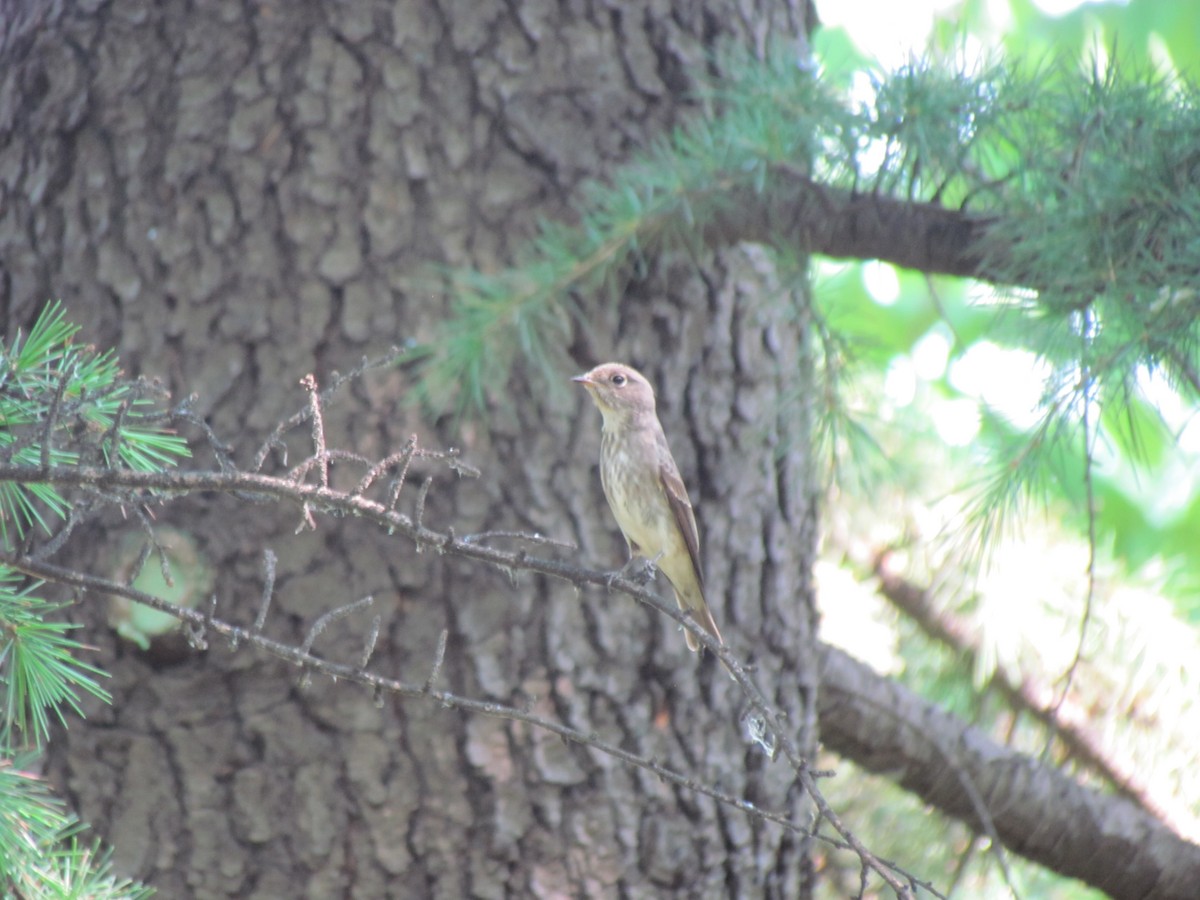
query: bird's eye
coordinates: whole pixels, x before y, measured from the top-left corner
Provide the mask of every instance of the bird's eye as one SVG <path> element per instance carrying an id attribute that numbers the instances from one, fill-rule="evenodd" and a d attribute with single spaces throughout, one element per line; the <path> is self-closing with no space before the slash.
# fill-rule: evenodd
<path id="1" fill-rule="evenodd" d="M 623 374 L 618 373 L 613 375 L 610 380 L 613 384 L 619 387 L 625 384 L 627 380 Z"/>

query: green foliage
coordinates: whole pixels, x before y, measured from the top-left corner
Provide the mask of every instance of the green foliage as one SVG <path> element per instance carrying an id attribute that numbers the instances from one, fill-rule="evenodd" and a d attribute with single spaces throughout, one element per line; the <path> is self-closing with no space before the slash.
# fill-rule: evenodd
<path id="1" fill-rule="evenodd" d="M 1000 64 L 969 71 L 917 61 L 889 75 L 875 75 L 871 103 L 856 102 L 781 52 L 760 63 L 730 55 L 720 61 L 726 77 L 701 96 L 707 112 L 614 176 L 611 184 L 589 188 L 581 198 L 578 227 L 546 224 L 512 269 L 490 274 L 456 271 L 444 273 L 456 302 L 455 314 L 428 347 L 427 384 L 439 390 L 461 385 L 463 403 L 478 404 L 502 384 L 516 355 L 552 372 L 579 294 L 618 289 L 642 253 L 695 247 L 706 225 L 747 188 L 768 203 L 777 185 L 809 170 L 834 187 L 958 205 L 995 216 L 991 268 L 998 281 L 1037 289 L 1036 302 L 1013 305 L 1025 345 L 1040 352 L 1081 358 L 1080 314 L 1088 312 L 1087 360 L 1104 394 L 1126 393 L 1140 365 L 1198 389 L 1192 366 L 1200 301 L 1185 279 L 1200 267 L 1200 242 L 1192 225 L 1200 214 L 1200 197 L 1185 189 L 1200 164 L 1200 115 L 1194 87 L 1117 63 L 1087 71 L 1066 63 L 1032 68 Z M 781 247 L 791 247 L 797 235 L 780 234 Z"/>
<path id="2" fill-rule="evenodd" d="M 150 386 L 124 379 L 114 356 L 72 343 L 79 327 L 67 322 L 62 305 L 56 302 L 47 306 L 26 337 L 18 332 L 8 348 L 0 348 L 0 458 L 16 464 L 37 465 L 97 464 L 153 472 L 189 454 L 185 441 L 157 426 Z M 69 506 L 54 488 L 47 484 L 0 482 L 0 543 L 9 547 L 35 525 L 48 534 L 51 528 L 45 517 L 64 518 Z"/>
<path id="3" fill-rule="evenodd" d="M 28 754 L 15 759 L 0 761 L 0 892 L 6 897 L 55 898 L 67 900 L 138 900 L 151 896 L 152 891 L 131 881 L 113 877 L 108 854 L 79 841 L 80 825 L 74 817 L 64 811 L 62 804 L 37 776 L 26 770 L 34 761 Z"/>
<path id="4" fill-rule="evenodd" d="M 1100 47 L 1116 46 L 1121 52 L 1147 59 L 1155 57 L 1160 65 L 1168 65 L 1186 75 L 1195 75 L 1194 66 L 1200 55 L 1200 33 L 1197 29 L 1196 10 L 1194 4 L 1163 2 L 1159 0 L 1127 0 L 1121 2 L 1089 2 L 1060 17 L 1048 17 L 1030 0 L 1009 0 L 1013 19 L 1005 43 L 1011 52 L 1034 53 L 1060 52 L 1065 47 L 1085 51 Z M 972 0 L 970 6 L 983 7 L 983 0 Z M 1157 50 L 1165 50 L 1171 59 L 1165 59 Z"/>
<path id="5" fill-rule="evenodd" d="M 18 747 L 37 746 L 47 739 L 52 715 L 65 724 L 67 709 L 81 715 L 80 696 L 86 692 L 106 702 L 111 699 L 98 682 L 106 673 L 75 658 L 85 647 L 67 636 L 77 626 L 54 619 L 63 606 L 39 599 L 18 571 L 0 566 L 0 885 L 5 895 L 70 898 L 140 898 L 150 895 L 144 887 L 112 877 L 107 855 L 78 840 L 79 824 L 62 810 L 40 782 L 13 762 Z M 90 465 L 157 472 L 190 454 L 184 440 L 167 430 L 146 382 L 125 380 L 112 353 L 99 354 L 72 341 L 79 328 L 67 322 L 61 304 L 49 304 L 25 337 L 18 332 L 0 352 L 0 462 L 39 467 Z M 51 535 L 55 522 L 68 516 L 73 500 L 44 482 L 0 482 L 0 548 L 9 553 L 36 528 Z"/>
<path id="6" fill-rule="evenodd" d="M 79 626 L 49 619 L 61 606 L 31 596 L 32 586 L 21 588 L 22 575 L 0 566 L 0 625 L 4 633 L 0 646 L 0 670 L 4 675 L 0 683 L 3 689 L 3 718 L 0 722 L 0 746 L 11 747 L 18 740 L 17 732 L 31 741 L 40 743 L 48 738 L 48 713 L 52 712 L 64 723 L 62 708 L 67 705 L 81 715 L 77 688 L 108 702 L 111 698 L 94 679 L 106 675 L 101 670 L 75 660 L 72 654 L 85 648 L 64 635 Z"/>

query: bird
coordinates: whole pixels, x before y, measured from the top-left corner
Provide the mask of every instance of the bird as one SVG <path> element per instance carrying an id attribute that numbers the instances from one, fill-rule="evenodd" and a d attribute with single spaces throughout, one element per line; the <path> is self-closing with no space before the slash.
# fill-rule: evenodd
<path id="1" fill-rule="evenodd" d="M 699 540 L 694 511 L 656 411 L 656 399 L 652 385 L 640 372 L 625 364 L 609 362 L 571 379 L 584 386 L 602 415 L 600 474 L 604 494 L 627 544 L 631 563 L 639 555 L 664 572 L 672 586 L 680 609 L 692 615 L 697 623 L 720 644 L 724 643 L 704 596 Z M 697 652 L 702 644 L 690 630 L 684 630 L 688 648 Z"/>

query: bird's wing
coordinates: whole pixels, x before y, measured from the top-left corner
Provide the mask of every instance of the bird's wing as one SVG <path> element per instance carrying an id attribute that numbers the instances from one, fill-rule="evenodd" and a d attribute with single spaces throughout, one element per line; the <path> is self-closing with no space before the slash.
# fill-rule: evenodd
<path id="1" fill-rule="evenodd" d="M 675 521 L 685 541 L 693 566 L 698 584 L 702 587 L 703 581 L 698 534 L 694 513 L 683 482 L 674 464 L 660 463 L 659 470 L 660 481 Z"/>

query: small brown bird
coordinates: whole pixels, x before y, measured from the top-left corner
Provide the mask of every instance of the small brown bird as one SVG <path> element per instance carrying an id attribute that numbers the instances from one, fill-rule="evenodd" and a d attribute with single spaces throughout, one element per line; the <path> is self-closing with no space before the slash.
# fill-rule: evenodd
<path id="1" fill-rule="evenodd" d="M 585 386 L 603 417 L 600 469 L 603 489 L 611 509 L 626 540 L 631 558 L 636 554 L 645 557 L 660 568 L 672 584 L 679 608 L 691 612 L 697 623 L 721 643 L 722 638 L 708 608 L 703 592 L 698 533 L 692 506 L 656 414 L 655 392 L 646 378 L 630 367 L 616 363 L 605 363 L 572 380 Z M 691 632 L 684 631 L 689 649 L 696 651 L 701 645 Z"/>

